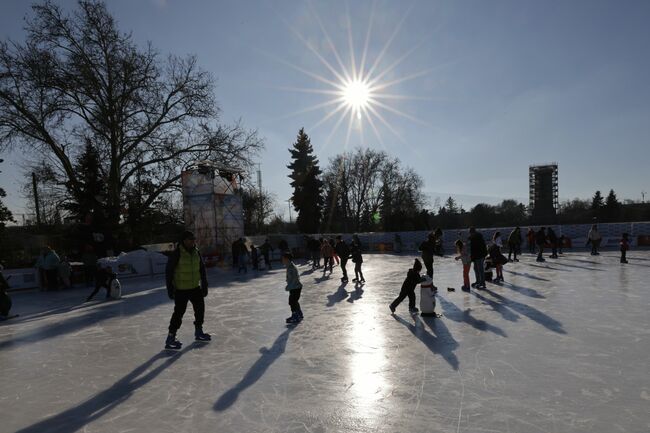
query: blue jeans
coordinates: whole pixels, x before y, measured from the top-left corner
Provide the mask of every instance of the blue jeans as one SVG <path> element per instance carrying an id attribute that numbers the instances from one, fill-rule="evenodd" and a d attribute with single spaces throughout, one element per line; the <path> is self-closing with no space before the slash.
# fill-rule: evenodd
<path id="1" fill-rule="evenodd" d="M 481 259 L 473 260 L 473 264 L 476 280 L 476 284 L 480 286 L 485 286 L 485 274 L 484 263 L 485 259 L 483 258 L 479 258 Z"/>

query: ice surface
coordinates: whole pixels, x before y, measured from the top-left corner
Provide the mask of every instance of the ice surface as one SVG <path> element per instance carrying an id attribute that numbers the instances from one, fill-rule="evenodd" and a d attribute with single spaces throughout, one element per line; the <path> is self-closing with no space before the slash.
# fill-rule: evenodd
<path id="1" fill-rule="evenodd" d="M 396 295 L 414 256 L 368 255 L 364 264 L 365 286 L 340 285 L 338 267 L 330 279 L 301 265 L 305 321 L 292 329 L 283 322 L 289 314 L 283 268 L 242 277 L 230 272 L 211 271 L 205 330 L 213 335 L 212 343 L 201 345 L 192 342 L 192 312 L 190 307 L 178 336 L 185 344 L 182 352 L 161 351 L 172 307 L 160 278 L 123 279 L 123 300 L 80 304 L 90 291 L 79 289 L 54 293 L 29 292 L 13 293 L 14 312 L 22 315 L 0 325 L 0 431 L 7 432 L 291 432 L 650 432 L 650 251 L 631 251 L 628 265 L 620 265 L 615 251 L 594 257 L 582 252 L 567 254 L 558 260 L 537 264 L 530 255 L 505 267 L 505 284 L 469 294 L 460 291 L 461 265 L 450 258 L 436 259 L 434 282 L 440 289 L 437 311 L 444 313 L 442 320 L 409 316 L 406 300 L 392 317 L 387 306 Z"/>

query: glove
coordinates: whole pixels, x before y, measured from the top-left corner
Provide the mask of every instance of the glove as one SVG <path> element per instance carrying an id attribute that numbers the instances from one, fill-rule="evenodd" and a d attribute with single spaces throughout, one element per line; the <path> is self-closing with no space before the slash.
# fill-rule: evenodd
<path id="1" fill-rule="evenodd" d="M 207 285 L 201 287 L 202 291 L 202 293 L 203 297 L 207 297 L 208 291 Z"/>
<path id="2" fill-rule="evenodd" d="M 169 298 L 169 299 L 174 300 L 175 294 L 175 289 L 173 286 L 168 286 L 167 289 L 168 294 Z"/>

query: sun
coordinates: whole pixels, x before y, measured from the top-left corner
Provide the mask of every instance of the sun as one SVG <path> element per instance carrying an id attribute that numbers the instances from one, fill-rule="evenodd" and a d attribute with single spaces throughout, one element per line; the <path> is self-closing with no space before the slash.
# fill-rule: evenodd
<path id="1" fill-rule="evenodd" d="M 396 101 L 403 100 L 428 100 L 425 96 L 408 96 L 389 90 L 397 85 L 429 74 L 433 68 L 423 70 L 408 74 L 399 74 L 396 68 L 422 44 L 416 43 L 387 65 L 384 60 L 389 48 L 399 32 L 413 6 L 409 7 L 373 61 L 369 59 L 369 49 L 375 6 L 373 5 L 369 20 L 362 52 L 359 57 L 355 52 L 350 11 L 346 10 L 347 36 L 349 60 L 345 61 L 334 42 L 327 31 L 322 21 L 314 9 L 310 9 L 320 28 L 324 37 L 324 46 L 316 46 L 299 32 L 290 24 L 285 22 L 288 28 L 318 59 L 325 68 L 323 72 L 312 71 L 273 56 L 278 61 L 310 77 L 318 82 L 318 87 L 282 87 L 283 90 L 311 93 L 324 95 L 325 101 L 291 113 L 285 117 L 291 117 L 322 109 L 325 113 L 309 130 L 313 130 L 329 121 L 334 123 L 325 141 L 326 146 L 343 123 L 348 119 L 344 145 L 348 146 L 352 130 L 357 130 L 363 145 L 365 125 L 369 126 L 378 142 L 385 146 L 384 140 L 377 126 L 383 126 L 402 142 L 406 142 L 385 117 L 386 112 L 426 126 L 430 124 L 397 108 Z"/>
<path id="2" fill-rule="evenodd" d="M 371 89 L 369 83 L 359 79 L 344 82 L 342 87 L 341 96 L 345 104 L 356 114 L 357 118 L 361 118 L 361 112 L 366 109 L 370 104 L 372 97 Z"/>

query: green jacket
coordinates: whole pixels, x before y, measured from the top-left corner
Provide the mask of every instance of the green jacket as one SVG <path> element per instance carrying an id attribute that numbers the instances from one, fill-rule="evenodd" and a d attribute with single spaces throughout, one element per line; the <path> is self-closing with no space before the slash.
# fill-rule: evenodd
<path id="1" fill-rule="evenodd" d="M 180 245 L 169 256 L 166 268 L 166 282 L 168 293 L 171 296 L 175 290 L 189 290 L 199 287 L 204 291 L 204 297 L 207 293 L 207 279 L 205 267 L 201 255 L 196 247 L 190 251 Z"/>

